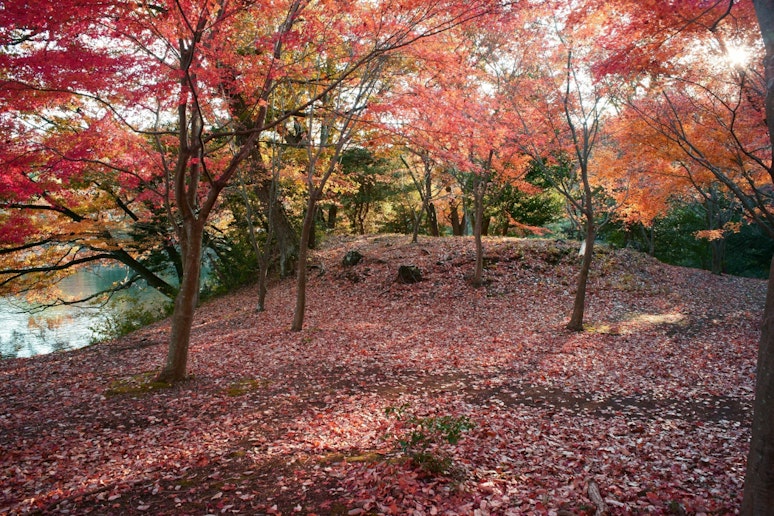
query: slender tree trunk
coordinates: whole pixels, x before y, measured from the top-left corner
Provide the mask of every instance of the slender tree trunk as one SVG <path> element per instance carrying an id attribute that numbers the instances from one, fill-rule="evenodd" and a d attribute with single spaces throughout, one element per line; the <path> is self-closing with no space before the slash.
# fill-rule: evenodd
<path id="1" fill-rule="evenodd" d="M 712 259 L 712 273 L 719 275 L 724 272 L 725 252 L 726 243 L 725 238 L 711 241 L 710 244 Z"/>
<path id="2" fill-rule="evenodd" d="M 319 211 L 315 201 L 313 209 L 311 220 L 311 225 L 307 234 L 307 238 L 306 243 L 307 250 L 316 248 L 317 241 L 316 240 L 316 229 L 318 214 Z"/>
<path id="3" fill-rule="evenodd" d="M 745 516 L 756 515 L 770 515 L 774 506 L 774 258 L 769 281 L 758 353 L 755 396 L 750 448 L 748 455 L 741 514 Z M 774 153 L 774 0 L 753 0 L 766 50 L 764 62 L 767 88 L 766 101 L 766 116 L 772 149 Z M 774 157 L 769 173 L 774 183 Z"/>
<path id="4" fill-rule="evenodd" d="M 419 229 L 423 215 L 425 209 L 421 209 L 414 213 L 414 221 L 412 235 L 412 243 L 417 243 L 418 239 L 418 235 Z"/>
<path id="5" fill-rule="evenodd" d="M 258 299 L 256 309 L 259 313 L 265 311 L 265 301 L 267 293 L 268 271 L 270 263 L 270 258 L 273 245 L 274 233 L 274 225 L 272 221 L 269 221 L 268 228 L 264 244 L 258 255 Z"/>
<path id="6" fill-rule="evenodd" d="M 269 179 L 260 182 L 255 188 L 255 192 L 265 209 L 266 218 L 273 221 L 274 233 L 279 251 L 280 256 L 279 263 L 281 277 L 285 278 L 293 273 L 292 263 L 298 251 L 299 246 L 299 242 L 297 233 L 280 203 L 276 202 L 276 198 L 275 189 L 278 193 L 278 185 L 273 185 L 273 179 Z"/>
<path id="7" fill-rule="evenodd" d="M 473 220 L 475 216 L 475 205 L 474 208 L 474 213 L 471 215 L 469 207 L 469 202 L 463 202 L 463 214 L 461 223 L 462 223 L 463 236 L 469 236 L 474 234 L 474 230 L 475 220 Z"/>
<path id="8" fill-rule="evenodd" d="M 203 229 L 198 221 L 185 221 L 181 234 L 185 235 L 181 240 L 181 247 L 183 251 L 183 276 L 178 295 L 175 300 L 175 305 L 172 318 L 172 324 L 169 348 L 165 366 L 156 379 L 160 381 L 173 383 L 182 380 L 186 377 L 188 352 L 191 330 L 196 307 L 198 303 L 200 281 Z"/>
<path id="9" fill-rule="evenodd" d="M 474 188 L 474 209 L 475 213 L 474 228 L 474 233 L 476 252 L 476 262 L 474 275 L 472 283 L 476 287 L 483 285 L 483 252 L 482 237 L 484 221 L 483 220 L 483 205 L 486 182 L 480 178 L 475 181 Z"/>
<path id="10" fill-rule="evenodd" d="M 249 240 L 256 258 L 258 269 L 257 273 L 258 279 L 258 299 L 256 311 L 261 312 L 265 310 L 266 283 L 271 251 L 273 242 L 274 224 L 272 218 L 272 208 L 269 206 L 265 207 L 267 219 L 266 228 L 266 235 L 262 246 L 259 241 L 254 222 L 254 211 L 243 180 L 239 177 L 239 189 L 245 209 L 244 221 L 247 227 L 248 231 Z M 276 193 L 273 189 L 270 202 L 276 202 Z"/>
<path id="11" fill-rule="evenodd" d="M 267 230 L 264 242 L 262 248 L 259 248 L 256 237 L 252 236 L 256 250 L 258 262 L 258 298 L 256 306 L 256 311 L 261 312 L 265 311 L 265 303 L 267 292 L 268 273 L 271 261 L 271 255 L 274 245 L 277 223 L 277 216 L 282 214 L 278 206 L 278 177 L 275 172 L 274 177 L 271 182 L 268 201 L 270 204 L 265 207 L 265 211 L 267 219 Z M 252 235 L 253 230 L 252 225 L 250 225 Z"/>
<path id="12" fill-rule="evenodd" d="M 650 228 L 646 228 L 644 225 L 640 224 L 639 225 L 643 239 L 647 245 L 648 255 L 652 257 L 655 256 L 655 232 L 654 225 L 652 222 Z"/>
<path id="13" fill-rule="evenodd" d="M 292 326 L 292 331 L 301 331 L 303 326 L 305 311 L 307 276 L 307 262 L 308 248 L 307 244 L 314 229 L 316 206 L 317 198 L 316 194 L 313 190 L 309 195 L 306 213 L 304 218 L 300 242 L 299 253 L 299 261 L 297 269 L 297 289 L 296 304 Z"/>
<path id="14" fill-rule="evenodd" d="M 574 331 L 582 331 L 585 308 L 586 291 L 589 274 L 592 261 L 595 235 L 593 216 L 590 221 L 587 217 L 586 225 L 585 248 L 581 268 L 579 273 L 574 303 L 571 318 L 567 326 L 568 329 Z"/>
<path id="15" fill-rule="evenodd" d="M 437 218 L 434 205 L 432 201 L 433 194 L 432 189 L 431 162 L 427 159 L 424 160 L 425 170 L 425 191 L 423 197 L 423 209 L 427 215 L 428 228 L 430 235 L 435 237 L 439 236 L 439 232 Z"/>

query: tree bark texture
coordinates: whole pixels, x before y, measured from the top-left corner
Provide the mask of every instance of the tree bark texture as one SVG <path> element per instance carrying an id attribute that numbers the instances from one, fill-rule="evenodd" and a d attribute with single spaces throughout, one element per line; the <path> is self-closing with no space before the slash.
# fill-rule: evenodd
<path id="1" fill-rule="evenodd" d="M 337 220 L 338 207 L 336 204 L 332 204 L 329 208 L 328 213 L 328 218 L 326 224 L 328 229 L 335 229 Z"/>
<path id="2" fill-rule="evenodd" d="M 484 198 L 486 186 L 486 182 L 481 178 L 477 178 L 474 184 L 474 207 L 475 215 L 474 235 L 476 251 L 476 262 L 473 280 L 473 286 L 478 287 L 483 284 L 483 251 L 482 238 L 484 222 Z"/>
<path id="3" fill-rule="evenodd" d="M 458 207 L 456 203 L 449 202 L 450 215 L 449 215 L 452 228 L 452 232 L 454 236 L 462 236 L 463 233 L 462 228 L 462 221 L 461 223 Z"/>
<path id="4" fill-rule="evenodd" d="M 297 279 L 297 290 L 296 303 L 293 322 L 291 327 L 292 331 L 302 331 L 305 313 L 306 290 L 307 280 L 307 268 L 308 244 L 311 234 L 314 230 L 316 206 L 316 196 L 314 192 L 311 192 L 308 199 L 306 212 L 303 223 L 298 256 Z"/>
<path id="5" fill-rule="evenodd" d="M 744 497 L 741 514 L 746 515 L 769 515 L 774 514 L 774 455 L 774 274 L 769 277 L 767 296 L 758 353 L 752 435 L 745 478 Z"/>
<path id="6" fill-rule="evenodd" d="M 165 365 L 157 379 L 164 382 L 176 382 L 186 378 L 188 352 L 191 330 L 196 307 L 198 303 L 201 267 L 202 241 L 203 229 L 197 221 L 187 221 L 181 232 L 185 235 L 181 245 L 183 252 L 183 278 L 175 303 L 173 314 L 169 348 Z"/>
<path id="7" fill-rule="evenodd" d="M 423 208 L 427 215 L 428 230 L 431 236 L 438 237 L 439 235 L 439 230 L 435 208 L 433 203 L 432 178 L 431 172 L 432 168 L 431 162 L 424 156 L 425 182 L 424 184 L 425 190 L 423 197 Z"/>
<path id="8" fill-rule="evenodd" d="M 430 235 L 436 237 L 440 236 L 440 234 L 436 210 L 434 205 L 431 201 L 427 206 L 427 219 L 429 231 Z"/>
<path id="9" fill-rule="evenodd" d="M 756 377 L 756 385 L 750 448 L 748 455 L 741 515 L 774 515 L 774 274 L 770 274 L 758 354 Z M 767 89 L 766 100 L 766 114 L 772 148 L 774 153 L 774 0 L 753 0 L 766 50 L 766 56 L 764 62 Z M 774 159 L 769 172 L 774 183 Z"/>
<path id="10" fill-rule="evenodd" d="M 279 262 L 280 276 L 284 278 L 292 274 L 293 272 L 292 262 L 298 251 L 299 245 L 298 237 L 296 232 L 284 209 L 273 194 L 272 179 L 268 179 L 260 182 L 255 188 L 255 191 L 264 208 L 267 219 L 271 220 L 273 225 L 273 233 L 276 240 L 280 256 Z"/>
<path id="11" fill-rule="evenodd" d="M 585 308 L 586 291 L 590 269 L 592 261 L 595 236 L 595 232 L 593 222 L 587 221 L 587 228 L 585 240 L 585 247 L 580 271 L 578 277 L 576 292 L 571 319 L 567 326 L 568 329 L 574 331 L 582 331 Z"/>
<path id="12" fill-rule="evenodd" d="M 412 233 L 412 243 L 417 243 L 418 239 L 419 228 L 423 217 L 424 209 L 424 205 L 423 208 L 419 210 L 413 214 L 414 221 Z"/>

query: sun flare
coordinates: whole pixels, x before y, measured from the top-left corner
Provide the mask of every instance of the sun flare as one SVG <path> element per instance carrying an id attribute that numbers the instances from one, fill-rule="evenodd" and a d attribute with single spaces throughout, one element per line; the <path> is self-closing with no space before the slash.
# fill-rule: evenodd
<path id="1" fill-rule="evenodd" d="M 727 47 L 725 57 L 728 63 L 735 67 L 745 66 L 749 63 L 751 55 L 750 49 L 744 46 L 737 46 L 733 45 Z"/>

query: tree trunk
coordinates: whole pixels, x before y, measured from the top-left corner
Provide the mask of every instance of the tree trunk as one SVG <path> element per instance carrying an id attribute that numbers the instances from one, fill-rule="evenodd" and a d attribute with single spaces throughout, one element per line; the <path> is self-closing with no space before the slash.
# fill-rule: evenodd
<path id="1" fill-rule="evenodd" d="M 434 204 L 431 201 L 427 206 L 427 217 L 429 231 L 430 235 L 436 237 L 440 236 L 437 215 Z"/>
<path id="2" fill-rule="evenodd" d="M 643 224 L 639 224 L 640 231 L 643 238 L 647 246 L 648 255 L 652 257 L 655 256 L 655 231 L 654 224 L 653 221 L 648 229 Z"/>
<path id="3" fill-rule="evenodd" d="M 587 227 L 582 265 L 579 273 L 572 315 L 570 321 L 567 326 L 568 329 L 574 331 L 582 331 L 585 308 L 586 288 L 592 260 L 595 235 L 593 220 L 586 220 Z"/>
<path id="4" fill-rule="evenodd" d="M 412 243 L 417 243 L 418 239 L 418 235 L 419 229 L 423 215 L 425 209 L 421 209 L 413 214 L 414 220 L 413 228 L 412 233 Z"/>
<path id="5" fill-rule="evenodd" d="M 769 277 L 768 288 L 758 353 L 755 396 L 750 448 L 748 454 L 741 514 L 746 516 L 771 514 L 774 506 L 774 259 L 772 259 L 772 272 Z M 767 88 L 766 101 L 766 119 L 769 131 L 769 136 L 774 153 L 774 0 L 754 0 L 755 9 L 766 49 L 764 64 Z M 769 173 L 774 184 L 774 155 Z"/>
<path id="6" fill-rule="evenodd" d="M 258 254 L 258 299 L 256 309 L 259 313 L 265 311 L 265 301 L 267 292 L 268 272 L 273 244 L 274 234 L 274 224 L 270 221 L 263 247 Z"/>
<path id="7" fill-rule="evenodd" d="M 187 370 L 188 349 L 195 310 L 198 303 L 200 281 L 203 229 L 198 221 L 185 221 L 182 231 L 181 246 L 183 250 L 183 276 L 178 295 L 175 300 L 168 354 L 164 368 L 157 377 L 158 381 L 173 383 L 185 379 Z"/>
<path id="8" fill-rule="evenodd" d="M 307 249 L 316 249 L 316 225 L 318 213 L 318 209 L 315 201 L 315 205 L 311 207 L 312 211 L 311 224 L 305 238 L 302 233 L 302 243 L 306 243 Z M 299 267 L 305 266 L 305 262 L 301 262 L 299 259 L 300 262 Z M 306 217 L 304 220 L 304 228 L 306 228 Z"/>
<path id="9" fill-rule="evenodd" d="M 479 178 L 474 185 L 474 209 L 475 213 L 474 228 L 474 234 L 476 250 L 476 262 L 473 280 L 473 286 L 478 287 L 483 284 L 483 254 L 482 235 L 484 223 L 483 216 L 483 205 L 486 183 Z"/>
<path id="10" fill-rule="evenodd" d="M 356 215 L 357 225 L 357 230 L 359 235 L 365 235 L 365 222 L 367 215 L 370 210 L 370 203 L 362 203 L 359 208 Z"/>
<path id="11" fill-rule="evenodd" d="M 315 192 L 310 192 L 303 224 L 300 242 L 299 253 L 299 260 L 297 274 L 297 291 L 296 304 L 293 322 L 291 327 L 292 331 L 301 331 L 303 327 L 303 323 L 305 314 L 305 310 L 307 275 L 307 262 L 308 249 L 307 245 L 314 230 L 316 206 L 316 196 Z"/>
<path id="12" fill-rule="evenodd" d="M 450 220 L 452 227 L 452 232 L 454 236 L 462 236 L 462 223 L 461 223 L 457 204 L 450 203 L 449 207 L 450 209 Z"/>
<path id="13" fill-rule="evenodd" d="M 439 236 L 437 217 L 434 205 L 432 201 L 433 197 L 432 186 L 432 177 L 431 173 L 432 167 L 429 159 L 424 159 L 425 173 L 425 191 L 422 197 L 423 203 L 423 208 L 427 215 L 428 230 L 430 235 L 435 237 Z"/>
<path id="14" fill-rule="evenodd" d="M 756 383 L 751 441 L 747 461 L 743 500 L 741 515 L 771 515 L 774 510 L 774 451 L 774 274 L 770 274 L 759 345 L 756 375 Z M 771 267 L 774 272 L 774 258 Z"/>
<path id="15" fill-rule="evenodd" d="M 726 243 L 725 238 L 710 241 L 711 255 L 711 272 L 718 275 L 722 274 L 724 271 L 725 251 Z"/>
<path id="16" fill-rule="evenodd" d="M 267 230 L 264 242 L 262 248 L 259 247 L 257 240 L 254 234 L 254 228 L 250 224 L 251 238 L 256 251 L 258 262 L 258 299 L 256 307 L 256 311 L 261 312 L 265 311 L 265 302 L 267 291 L 268 273 L 271 261 L 271 255 L 274 245 L 277 221 L 274 217 L 277 215 L 278 193 L 276 189 L 279 185 L 276 176 L 271 183 L 269 199 L 270 205 L 266 207 L 267 225 Z M 249 206 L 248 202 L 245 206 Z"/>
<path id="17" fill-rule="evenodd" d="M 298 251 L 299 245 L 298 236 L 293 226 L 284 210 L 279 202 L 277 202 L 272 183 L 273 179 L 267 179 L 258 183 L 255 188 L 255 192 L 265 209 L 265 214 L 267 219 L 272 221 L 275 236 L 280 256 L 279 263 L 281 277 L 286 277 L 293 273 L 292 262 Z"/>
<path id="18" fill-rule="evenodd" d="M 338 207 L 336 204 L 332 204 L 329 208 L 328 212 L 327 227 L 329 229 L 335 229 L 337 220 Z"/>

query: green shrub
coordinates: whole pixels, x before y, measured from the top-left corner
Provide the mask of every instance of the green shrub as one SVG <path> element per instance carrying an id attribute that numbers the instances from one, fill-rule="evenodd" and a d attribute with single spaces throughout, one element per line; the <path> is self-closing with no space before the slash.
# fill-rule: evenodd
<path id="1" fill-rule="evenodd" d="M 438 416 L 418 417 L 408 411 L 408 404 L 400 407 L 389 407 L 384 410 L 386 415 L 395 417 L 397 423 L 396 432 L 387 436 L 398 445 L 402 453 L 408 456 L 417 467 L 432 475 L 448 475 L 456 472 L 451 458 L 440 450 L 439 446 L 445 443 L 454 445 L 458 443 L 464 433 L 476 426 L 467 416 L 454 416 L 448 415 Z"/>
<path id="2" fill-rule="evenodd" d="M 171 302 L 143 299 L 133 296 L 124 296 L 108 304 L 106 314 L 102 320 L 91 327 L 92 335 L 92 343 L 118 338 L 165 318 L 171 313 L 173 306 Z"/>

